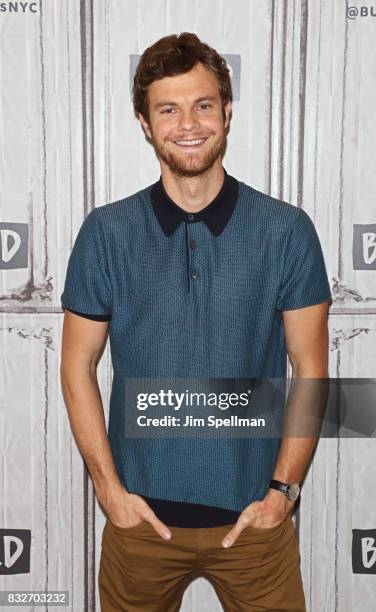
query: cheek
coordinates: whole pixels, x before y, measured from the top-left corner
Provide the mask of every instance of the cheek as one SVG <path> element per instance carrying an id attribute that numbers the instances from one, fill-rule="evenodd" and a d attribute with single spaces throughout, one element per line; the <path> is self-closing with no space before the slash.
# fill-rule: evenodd
<path id="1" fill-rule="evenodd" d="M 213 132 L 214 133 L 220 133 L 222 132 L 224 128 L 224 124 L 222 118 L 223 117 L 217 117 L 217 116 L 211 118 L 207 117 L 203 124 L 208 130 Z"/>
<path id="2" fill-rule="evenodd" d="M 172 120 L 166 122 L 161 121 L 155 126 L 154 130 L 154 134 L 157 140 L 163 142 L 163 141 L 172 139 L 176 133 L 176 129 L 174 125 L 175 122 Z"/>

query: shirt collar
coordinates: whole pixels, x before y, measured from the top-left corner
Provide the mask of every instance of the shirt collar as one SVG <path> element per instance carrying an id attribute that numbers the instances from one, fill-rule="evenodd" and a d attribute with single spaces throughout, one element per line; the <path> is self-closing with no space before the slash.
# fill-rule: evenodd
<path id="1" fill-rule="evenodd" d="M 170 236 L 176 229 L 183 220 L 189 223 L 200 221 L 204 221 L 213 234 L 217 236 L 222 232 L 230 218 L 235 207 L 238 194 L 239 186 L 238 181 L 224 170 L 225 175 L 223 184 L 218 194 L 205 208 L 198 212 L 194 213 L 190 213 L 184 210 L 173 201 L 168 195 L 163 186 L 162 177 L 157 182 L 153 184 L 150 192 L 153 209 L 159 223 L 166 236 Z"/>

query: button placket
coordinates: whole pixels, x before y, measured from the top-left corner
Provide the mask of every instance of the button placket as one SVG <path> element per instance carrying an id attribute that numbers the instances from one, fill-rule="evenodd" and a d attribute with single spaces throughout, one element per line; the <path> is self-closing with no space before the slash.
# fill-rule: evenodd
<path id="1" fill-rule="evenodd" d="M 198 244 L 196 239 L 195 238 L 191 238 L 190 242 L 191 260 L 191 265 L 192 269 L 191 274 L 192 279 L 195 280 L 200 277 L 200 274 L 197 268 L 197 252 Z M 193 228 L 192 232 L 190 232 L 194 235 L 195 233 L 195 229 L 197 228 Z"/>
<path id="2" fill-rule="evenodd" d="M 186 261 L 187 283 L 188 294 L 190 293 L 191 289 L 191 260 L 189 244 L 189 236 L 188 223 L 184 221 L 185 231 L 185 239 Z"/>
<path id="3" fill-rule="evenodd" d="M 200 274 L 195 265 L 195 253 L 198 247 L 197 240 L 190 238 L 191 230 L 193 224 L 189 223 L 185 220 L 185 238 L 186 260 L 187 283 L 188 291 L 190 294 L 192 285 L 191 282 L 199 278 Z"/>

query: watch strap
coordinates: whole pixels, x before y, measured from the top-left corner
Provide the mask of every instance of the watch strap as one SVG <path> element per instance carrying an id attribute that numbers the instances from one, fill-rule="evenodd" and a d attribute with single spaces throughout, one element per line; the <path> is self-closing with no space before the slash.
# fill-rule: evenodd
<path id="1" fill-rule="evenodd" d="M 268 488 L 272 488 L 280 491 L 286 495 L 288 494 L 288 489 L 289 485 L 288 483 L 284 483 L 280 481 L 273 479 L 272 478 L 269 482 Z"/>

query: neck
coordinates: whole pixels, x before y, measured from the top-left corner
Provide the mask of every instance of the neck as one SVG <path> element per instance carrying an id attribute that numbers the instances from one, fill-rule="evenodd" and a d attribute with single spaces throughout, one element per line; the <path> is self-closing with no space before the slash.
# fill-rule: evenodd
<path id="1" fill-rule="evenodd" d="M 168 166 L 161 162 L 161 174 L 164 189 L 170 198 L 179 206 L 184 210 L 188 212 L 198 212 L 209 204 L 218 194 L 224 182 L 224 171 L 220 158 L 213 166 L 204 173 L 195 177 L 181 177 L 171 172 Z"/>

